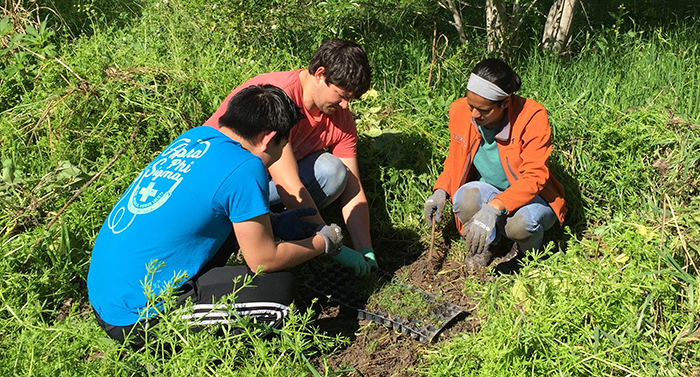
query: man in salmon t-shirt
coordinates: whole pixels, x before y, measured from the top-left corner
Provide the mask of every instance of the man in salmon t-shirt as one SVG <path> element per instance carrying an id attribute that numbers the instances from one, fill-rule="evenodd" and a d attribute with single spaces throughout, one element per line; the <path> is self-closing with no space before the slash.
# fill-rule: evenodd
<path id="1" fill-rule="evenodd" d="M 235 93 L 251 85 L 271 84 L 281 88 L 303 111 L 305 118 L 291 130 L 289 141 L 280 159 L 268 168 L 270 176 L 270 207 L 281 204 L 289 210 L 308 207 L 322 208 L 339 198 L 342 206 L 342 214 L 353 243 L 354 249 L 343 246 L 343 252 L 333 259 L 355 270 L 355 275 L 366 275 L 372 266 L 377 267 L 369 230 L 369 211 L 366 197 L 361 183 L 356 151 L 357 141 L 356 125 L 348 108 L 348 101 L 364 94 L 370 88 L 371 72 L 366 54 L 360 46 L 353 42 L 339 39 L 332 39 L 323 43 L 311 57 L 308 69 L 267 73 L 254 77 L 233 90 L 214 114 L 204 124 L 218 129 L 218 119 L 226 111 L 226 104 Z M 307 219 L 317 223 L 326 223 L 318 213 Z"/>

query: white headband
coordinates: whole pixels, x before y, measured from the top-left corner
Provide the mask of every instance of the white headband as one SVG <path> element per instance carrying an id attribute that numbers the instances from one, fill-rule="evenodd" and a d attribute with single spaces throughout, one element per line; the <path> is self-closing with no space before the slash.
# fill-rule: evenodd
<path id="1" fill-rule="evenodd" d="M 510 96 L 509 94 L 504 91 L 499 87 L 493 83 L 471 72 L 468 82 L 467 86 L 467 90 L 472 92 L 486 99 L 493 101 L 500 101 L 504 100 Z"/>

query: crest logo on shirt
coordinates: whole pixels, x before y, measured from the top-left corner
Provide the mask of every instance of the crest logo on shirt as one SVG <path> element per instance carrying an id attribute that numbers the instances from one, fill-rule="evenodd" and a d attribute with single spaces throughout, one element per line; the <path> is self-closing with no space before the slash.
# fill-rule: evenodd
<path id="1" fill-rule="evenodd" d="M 197 160 L 206 154 L 210 146 L 210 142 L 199 140 L 193 143 L 191 139 L 181 138 L 169 146 L 145 169 L 139 175 L 110 214 L 108 220 L 108 226 L 116 235 L 127 228 L 137 215 L 153 212 L 165 204 Z M 122 202 L 126 200 L 126 207 Z"/>

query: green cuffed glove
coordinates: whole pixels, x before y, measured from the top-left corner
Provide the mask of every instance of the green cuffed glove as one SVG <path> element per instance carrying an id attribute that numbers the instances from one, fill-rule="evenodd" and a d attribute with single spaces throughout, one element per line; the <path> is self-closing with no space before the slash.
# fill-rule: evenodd
<path id="1" fill-rule="evenodd" d="M 370 247 L 364 247 L 357 251 L 364 256 L 364 257 L 370 265 L 370 267 L 378 268 L 378 264 L 375 257 L 374 250 Z"/>
<path id="2" fill-rule="evenodd" d="M 344 266 L 354 269 L 355 276 L 364 276 L 368 274 L 370 270 L 370 265 L 363 255 L 356 251 L 346 246 L 342 246 L 340 253 L 332 257 L 335 261 Z"/>

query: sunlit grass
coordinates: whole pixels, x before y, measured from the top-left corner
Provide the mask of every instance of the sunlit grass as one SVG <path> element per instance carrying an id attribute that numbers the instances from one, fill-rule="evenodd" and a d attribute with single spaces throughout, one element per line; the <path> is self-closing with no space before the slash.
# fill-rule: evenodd
<path id="1" fill-rule="evenodd" d="M 427 241 L 430 232 L 422 217 L 422 205 L 441 169 L 449 141 L 447 111 L 449 104 L 464 93 L 468 72 L 484 53 L 477 34 L 462 48 L 451 42 L 432 59 L 432 27 L 427 2 L 407 2 L 347 7 L 326 2 L 307 8 L 317 18 L 294 19 L 284 1 L 260 2 L 143 1 L 115 3 L 93 0 L 89 9 L 103 11 L 81 21 L 69 19 L 63 32 L 33 49 L 56 43 L 59 58 L 72 72 L 55 60 L 27 58 L 16 81 L 2 80 L 0 127 L 2 178 L 0 182 L 0 272 L 0 375 L 150 375 L 193 375 L 222 374 L 301 375 L 309 372 L 307 358 L 328 353 L 344 342 L 315 334 L 308 313 L 295 314 L 283 334 L 269 340 L 184 333 L 188 342 L 178 354 L 163 359 L 157 354 L 128 352 L 107 337 L 95 322 L 87 304 L 85 281 L 93 241 L 110 208 L 140 170 L 178 134 L 205 121 L 235 85 L 261 72 L 302 68 L 319 42 L 335 35 L 359 40 L 367 50 L 374 68 L 373 97 L 351 103 L 359 128 L 359 160 L 370 205 L 374 240 L 400 230 Z M 554 247 L 532 259 L 518 274 L 497 277 L 489 285 L 467 284 L 465 291 L 481 300 L 474 315 L 484 319 L 480 331 L 430 346 L 422 370 L 431 375 L 687 375 L 697 370 L 698 282 L 693 262 L 698 258 L 700 232 L 698 170 L 700 155 L 700 73 L 696 21 L 670 31 L 656 29 L 612 38 L 603 30 L 577 42 L 583 48 L 567 60 L 535 50 L 513 61 L 524 82 L 521 94 L 539 100 L 548 110 L 553 131 L 552 171 L 566 188 L 569 207 L 567 243 L 563 253 Z M 78 11 L 61 9 L 67 17 Z"/>

